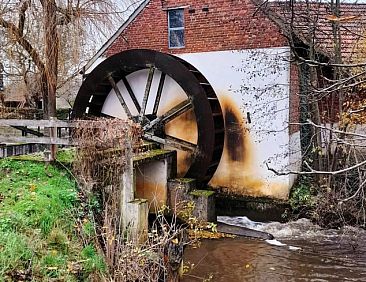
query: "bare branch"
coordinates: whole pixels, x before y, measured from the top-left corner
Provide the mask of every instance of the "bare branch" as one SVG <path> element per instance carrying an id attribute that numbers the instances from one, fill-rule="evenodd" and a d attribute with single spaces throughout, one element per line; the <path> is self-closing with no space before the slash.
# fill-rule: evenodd
<path id="1" fill-rule="evenodd" d="M 335 133 L 349 135 L 364 138 L 362 139 L 366 139 L 366 135 L 357 133 L 350 132 L 338 130 L 333 128 L 325 127 L 327 126 L 318 125 L 311 121 L 312 120 L 307 120 L 307 122 L 305 123 L 290 123 L 290 125 L 311 125 L 318 128 L 333 132 Z"/>
<path id="2" fill-rule="evenodd" d="M 333 171 L 321 171 L 312 169 L 308 163 L 304 161 L 304 164 L 311 170 L 309 171 L 290 171 L 280 172 L 276 170 L 273 168 L 269 167 L 268 163 L 266 163 L 267 169 L 270 171 L 274 172 L 276 175 L 281 176 L 293 174 L 296 175 L 314 175 L 318 174 L 323 175 L 335 175 L 342 174 L 360 167 L 364 165 L 366 165 L 366 160 L 350 167 L 348 167 L 344 169 Z"/>
<path id="3" fill-rule="evenodd" d="M 366 180 L 364 180 L 359 186 L 355 193 L 349 197 L 345 199 L 341 200 L 340 199 L 340 203 L 346 202 L 356 197 L 361 191 L 361 190 L 364 186 L 366 184 Z"/>
<path id="4" fill-rule="evenodd" d="M 41 73 L 45 70 L 45 66 L 38 53 L 34 47 L 33 47 L 29 41 L 24 38 L 22 32 L 12 23 L 0 17 L 0 26 L 1 26 L 7 30 L 10 34 L 14 36 L 16 40 L 24 49 L 31 57 L 33 61 Z"/>
<path id="5" fill-rule="evenodd" d="M 20 34 L 23 35 L 24 30 L 24 26 L 26 17 L 26 11 L 28 10 L 30 2 L 28 0 L 22 3 L 20 10 L 19 15 L 18 29 Z"/>

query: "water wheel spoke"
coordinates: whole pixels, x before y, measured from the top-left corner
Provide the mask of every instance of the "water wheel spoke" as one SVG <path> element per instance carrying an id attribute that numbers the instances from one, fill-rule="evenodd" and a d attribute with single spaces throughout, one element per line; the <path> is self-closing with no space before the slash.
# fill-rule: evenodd
<path id="1" fill-rule="evenodd" d="M 132 116 L 130 111 L 116 83 L 114 79 L 110 74 L 108 77 L 108 80 L 112 87 L 115 92 L 116 95 L 119 101 L 128 117 L 129 118 L 133 117 Z"/>
<path id="2" fill-rule="evenodd" d="M 159 137 L 147 132 L 144 133 L 144 138 L 150 141 L 153 141 L 158 143 L 162 145 L 168 146 L 181 150 L 193 153 L 196 149 L 197 145 L 194 144 L 181 139 L 176 138 L 171 136 L 166 136 L 165 138 Z"/>
<path id="3" fill-rule="evenodd" d="M 115 116 L 111 116 L 111 115 L 105 113 L 101 113 L 100 116 L 101 117 L 108 119 L 115 119 Z"/>
<path id="4" fill-rule="evenodd" d="M 187 99 L 174 107 L 161 116 L 155 119 L 148 124 L 144 126 L 143 131 L 147 131 L 152 128 L 156 125 L 159 124 L 164 125 L 175 118 L 191 109 L 192 109 L 192 105 L 191 100 Z"/>
<path id="5" fill-rule="evenodd" d="M 152 114 L 156 116 L 158 111 L 158 108 L 159 106 L 162 93 L 165 81 L 166 74 L 165 73 L 161 73 L 161 76 L 159 82 L 157 93 L 154 104 L 153 112 Z"/>
<path id="6" fill-rule="evenodd" d="M 137 110 L 137 112 L 140 112 L 141 110 L 141 108 L 137 99 L 130 85 L 125 76 L 122 77 L 122 82 L 123 82 L 126 88 L 126 89 L 130 96 Z"/>
<path id="7" fill-rule="evenodd" d="M 180 103 L 176 106 L 174 107 L 163 115 L 162 116 L 161 122 L 164 124 L 166 124 L 167 123 L 191 109 L 192 109 L 192 105 L 190 100 L 188 99 Z"/>
<path id="8" fill-rule="evenodd" d="M 144 94 L 142 104 L 140 111 L 139 118 L 140 122 L 142 122 L 144 117 L 148 100 L 150 92 L 154 74 L 155 69 L 154 67 L 150 67 L 147 80 L 147 84 L 146 85 Z"/>
<path id="9" fill-rule="evenodd" d="M 197 146 L 197 145 L 187 141 L 171 136 L 167 135 L 166 134 L 165 139 L 168 145 L 177 149 L 178 149 L 191 152 L 193 153 L 196 150 Z"/>

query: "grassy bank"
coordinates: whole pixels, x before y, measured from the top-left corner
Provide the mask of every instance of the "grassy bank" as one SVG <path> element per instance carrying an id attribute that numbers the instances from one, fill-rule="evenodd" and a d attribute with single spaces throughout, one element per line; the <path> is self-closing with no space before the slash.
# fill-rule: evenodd
<path id="1" fill-rule="evenodd" d="M 84 281 L 105 271 L 105 266 L 103 260 L 96 252 L 94 247 L 88 243 L 87 237 L 93 236 L 93 228 L 84 217 L 83 204 L 79 202 L 77 189 L 75 183 L 69 176 L 67 172 L 51 165 L 47 166 L 43 162 L 2 159 L 0 163 L 0 281 Z M 82 235 L 85 240 L 80 240 Z"/>

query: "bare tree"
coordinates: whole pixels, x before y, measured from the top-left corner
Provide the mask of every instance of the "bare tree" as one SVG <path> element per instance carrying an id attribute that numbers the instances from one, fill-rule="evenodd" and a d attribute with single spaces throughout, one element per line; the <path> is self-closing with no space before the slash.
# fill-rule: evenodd
<path id="1" fill-rule="evenodd" d="M 292 64 L 299 69 L 300 97 L 300 120 L 303 163 L 303 171 L 276 171 L 269 167 L 269 169 L 278 174 L 297 174 L 304 177 L 314 189 L 317 196 L 317 213 L 320 221 L 326 224 L 337 221 L 337 224 L 356 223 L 366 226 L 365 197 L 364 187 L 366 183 L 366 163 L 364 155 L 366 146 L 366 136 L 360 132 L 365 129 L 366 103 L 365 89 L 366 83 L 366 54 L 363 46 L 366 34 L 366 4 L 342 4 L 339 0 L 323 1 L 286 1 L 274 2 L 253 0 L 260 11 L 266 13 L 280 28 L 287 39 L 292 55 Z"/>
<path id="2" fill-rule="evenodd" d="M 56 106 L 56 90 L 66 81 L 76 74 L 83 59 L 85 60 L 85 52 L 93 52 L 91 46 L 86 45 L 88 36 L 97 30 L 98 34 L 111 35 L 108 31 L 113 30 L 112 26 L 117 26 L 121 22 L 125 11 L 134 7 L 140 1 L 127 0 L 118 5 L 113 0 L 99 0 L 95 1 L 85 0 L 78 1 L 70 0 L 28 0 L 10 1 L 0 0 L 0 32 L 4 35 L 1 39 L 0 57 L 6 62 L 10 62 L 12 66 L 11 70 L 15 70 L 13 74 L 22 78 L 27 86 L 34 84 L 33 88 L 39 91 L 39 98 L 34 92 L 33 99 L 42 98 L 45 117 L 55 116 Z"/>

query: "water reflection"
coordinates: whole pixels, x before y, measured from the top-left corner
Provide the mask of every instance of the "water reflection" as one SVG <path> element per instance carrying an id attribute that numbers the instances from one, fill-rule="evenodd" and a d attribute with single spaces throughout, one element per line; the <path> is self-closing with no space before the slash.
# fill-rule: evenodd
<path id="1" fill-rule="evenodd" d="M 241 225 L 250 226 L 274 234 L 277 240 L 286 245 L 280 246 L 274 246 L 264 241 L 242 238 L 203 241 L 199 249 L 187 249 L 185 256 L 185 262 L 194 263 L 193 270 L 186 275 L 183 281 L 202 281 L 211 274 L 214 275 L 212 281 L 269 281 L 273 282 L 278 281 L 366 281 L 366 237 L 364 229 L 347 228 L 340 230 L 324 230 L 306 220 L 302 220 L 285 224 L 275 223 L 264 224 L 251 222 L 242 223 L 248 219 L 232 218 L 232 220 L 241 221 Z M 220 218 L 227 224 L 230 220 Z"/>

